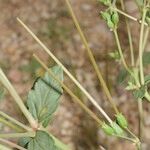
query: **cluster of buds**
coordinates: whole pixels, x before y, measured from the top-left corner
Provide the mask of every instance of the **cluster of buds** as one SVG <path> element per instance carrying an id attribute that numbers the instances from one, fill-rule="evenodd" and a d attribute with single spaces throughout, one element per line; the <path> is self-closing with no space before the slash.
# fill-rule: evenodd
<path id="1" fill-rule="evenodd" d="M 111 0 L 98 0 L 98 1 L 106 6 L 110 6 L 111 4 Z"/>
<path id="2" fill-rule="evenodd" d="M 128 127 L 128 123 L 125 117 L 120 113 L 116 115 L 116 120 L 109 125 L 104 122 L 102 125 L 102 128 L 104 132 L 108 135 L 124 135 L 124 133 L 123 129 L 127 129 Z"/>
<path id="3" fill-rule="evenodd" d="M 115 11 L 109 9 L 109 10 L 104 11 L 106 12 L 101 12 L 101 14 L 103 18 L 107 23 L 108 27 L 112 30 L 116 29 L 118 27 L 119 17 L 118 13 Z"/>

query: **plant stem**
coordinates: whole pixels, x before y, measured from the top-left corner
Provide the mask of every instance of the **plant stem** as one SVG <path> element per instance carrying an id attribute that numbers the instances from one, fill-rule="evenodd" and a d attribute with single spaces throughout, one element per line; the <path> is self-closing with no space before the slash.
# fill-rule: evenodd
<path id="1" fill-rule="evenodd" d="M 33 131 L 29 132 L 21 133 L 16 133 L 4 134 L 0 134 L 0 138 L 15 138 L 28 137 L 34 137 L 35 136 L 35 132 Z"/>
<path id="2" fill-rule="evenodd" d="M 143 106 L 142 99 L 139 99 L 138 102 L 139 118 L 139 138 L 141 142 L 142 140 L 143 126 Z"/>
<path id="3" fill-rule="evenodd" d="M 140 75 L 140 79 L 141 85 L 144 85 L 144 77 L 143 62 L 143 45 L 144 29 L 144 24 L 147 10 L 144 6 L 143 11 L 142 20 L 140 33 L 139 48 L 139 61 Z M 138 101 L 139 117 L 139 139 L 142 140 L 143 126 L 143 108 L 142 99 L 139 99 Z"/>
<path id="4" fill-rule="evenodd" d="M 134 62 L 134 57 L 133 44 L 131 32 L 128 20 L 125 16 L 125 21 L 127 29 L 128 36 L 130 48 L 131 58 L 131 65 L 134 66 L 135 65 Z M 123 0 L 120 0 L 122 9 L 123 9 L 124 12 L 125 10 L 125 8 Z"/>
<path id="5" fill-rule="evenodd" d="M 18 132 L 22 132 L 23 130 L 17 126 L 13 124 L 5 119 L 1 117 L 0 118 L 0 122 L 13 129 L 17 131 Z"/>
<path id="6" fill-rule="evenodd" d="M 15 101 L 18 105 L 25 116 L 29 122 L 30 124 L 33 128 L 37 128 L 37 126 L 38 126 L 36 121 L 34 119 L 31 114 L 27 109 L 24 104 L 22 100 L 12 85 L 5 75 L 1 68 L 0 69 L 0 81 L 9 92 L 14 99 Z"/>
<path id="7" fill-rule="evenodd" d="M 147 42 L 148 40 L 150 29 L 149 27 L 147 27 L 144 35 L 145 35 L 143 41 L 143 52 L 146 47 Z"/>
<path id="8" fill-rule="evenodd" d="M 28 150 L 16 144 L 1 138 L 0 139 L 0 143 L 6 144 L 13 148 L 17 148 L 19 150 Z"/>
<path id="9" fill-rule="evenodd" d="M 63 143 L 58 139 L 51 134 L 49 133 L 51 137 L 52 137 L 55 142 L 55 145 L 62 150 L 70 150 L 70 148 Z"/>
<path id="10" fill-rule="evenodd" d="M 9 116 L 5 113 L 1 111 L 0 110 L 0 115 L 9 120 L 15 124 L 19 126 L 28 131 L 31 131 L 32 129 L 18 121 L 13 118 Z"/>
<path id="11" fill-rule="evenodd" d="M 43 61 L 40 60 L 39 57 L 34 54 L 33 56 L 41 65 L 49 74 L 53 78 L 61 85 L 72 98 L 76 100 L 75 102 L 77 102 L 90 116 L 99 124 L 97 125 L 102 125 L 103 122 L 87 107 L 82 102 L 68 87 L 56 77 L 53 73 L 43 62 Z M 127 137 L 122 136 L 118 136 L 116 137 L 122 138 L 128 140 L 132 142 L 134 142 L 136 141 L 132 139 Z M 138 139 L 129 129 L 125 129 L 136 139 Z"/>
<path id="12" fill-rule="evenodd" d="M 127 71 L 130 73 L 131 73 L 131 72 L 128 66 L 127 65 L 125 60 L 123 54 L 120 43 L 118 36 L 117 30 L 115 30 L 117 29 L 113 30 L 115 36 L 116 42 L 118 49 L 121 59 L 122 63 Z"/>
<path id="13" fill-rule="evenodd" d="M 137 22 L 141 24 L 142 21 L 137 19 L 137 18 L 134 17 L 122 11 L 115 7 L 112 8 L 117 11 L 119 13 L 132 20 Z M 149 25 L 145 22 L 144 21 L 144 25 L 148 26 Z"/>
<path id="14" fill-rule="evenodd" d="M 56 77 L 53 73 L 43 62 L 43 60 L 42 62 L 38 56 L 34 54 L 33 56 L 39 63 L 49 74 L 51 77 L 52 75 L 52 79 L 53 77 L 64 89 L 75 101 L 76 102 L 81 106 L 81 108 L 85 110 L 99 125 L 102 125 L 102 121 L 87 107 L 82 101 L 82 100 L 79 99 L 67 86 Z"/>
<path id="15" fill-rule="evenodd" d="M 101 113 L 107 120 L 110 123 L 112 123 L 112 120 L 110 118 L 105 112 L 102 108 L 97 102 L 85 89 L 75 78 L 68 70 L 53 54 L 39 39 L 24 23 L 19 19 L 17 19 L 20 23 L 30 34 L 41 46 L 48 55 L 51 56 L 54 61 L 61 67 L 62 67 L 63 70 L 68 76 L 76 85 L 87 97 L 90 101 Z"/>
<path id="16" fill-rule="evenodd" d="M 86 38 L 81 28 L 78 20 L 77 17 L 76 17 L 71 5 L 69 1 L 70 0 L 65 0 L 68 7 L 68 9 L 71 15 L 75 25 L 78 31 L 82 41 L 86 49 L 91 62 L 95 71 L 104 91 L 104 92 L 106 95 L 108 99 L 116 114 L 120 113 L 119 112 L 117 107 L 116 106 L 108 88 L 105 81 L 104 80 L 100 69 L 97 64 L 93 54 L 92 51 L 89 46 Z"/>
<path id="17" fill-rule="evenodd" d="M 148 10 L 144 9 L 143 8 L 143 13 L 141 27 L 140 35 L 139 48 L 139 59 L 140 63 L 139 61 L 140 65 L 139 63 L 140 67 L 140 76 L 141 84 L 144 85 L 144 77 L 143 62 L 143 44 L 144 30 L 144 22 L 146 15 L 146 11 Z"/>

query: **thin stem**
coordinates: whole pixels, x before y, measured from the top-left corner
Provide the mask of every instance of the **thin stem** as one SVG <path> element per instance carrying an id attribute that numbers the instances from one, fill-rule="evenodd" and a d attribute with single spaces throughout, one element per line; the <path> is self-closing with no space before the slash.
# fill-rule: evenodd
<path id="1" fill-rule="evenodd" d="M 125 60 L 123 54 L 120 43 L 118 36 L 117 30 L 115 30 L 117 29 L 113 30 L 115 36 L 116 42 L 118 49 L 121 59 L 122 63 L 127 71 L 130 73 L 131 73 L 131 72 L 128 66 L 127 65 Z"/>
<path id="2" fill-rule="evenodd" d="M 143 41 L 143 52 L 145 50 L 148 39 L 150 30 L 149 26 L 148 28 L 147 26 L 144 36 L 145 34 Z"/>
<path id="3" fill-rule="evenodd" d="M 9 120 L 15 124 L 19 126 L 28 131 L 31 131 L 32 129 L 20 122 L 9 116 L 5 113 L 1 111 L 0 110 L 0 115 Z"/>
<path id="4" fill-rule="evenodd" d="M 40 60 L 39 57 L 34 54 L 33 56 L 41 65 L 49 74 L 53 78 L 60 84 L 73 99 L 75 99 L 75 103 L 76 102 L 91 116 L 99 125 L 102 125 L 103 122 L 87 107 L 82 102 L 68 87 L 56 77 L 53 73 L 43 62 L 43 61 Z M 132 142 L 135 142 L 135 140 L 128 137 L 122 136 L 118 136 L 116 137 L 122 138 L 128 140 Z M 125 129 L 136 139 L 138 139 L 129 129 Z"/>
<path id="5" fill-rule="evenodd" d="M 13 148 L 15 148 L 19 150 L 28 150 L 14 143 L 4 139 L 0 138 L 0 143 L 2 143 L 8 145 Z"/>
<path id="6" fill-rule="evenodd" d="M 135 140 L 131 138 L 124 136 L 118 135 L 114 135 L 115 137 L 119 137 L 119 138 L 127 140 L 131 142 L 135 143 Z"/>
<path id="7" fill-rule="evenodd" d="M 142 139 L 143 134 L 142 136 L 143 133 L 143 118 L 144 120 L 143 115 L 143 106 L 142 99 L 140 99 L 138 100 L 138 104 L 139 118 L 139 136 L 140 142 Z"/>
<path id="8" fill-rule="evenodd" d="M 0 138 L 15 138 L 28 137 L 35 137 L 35 132 L 31 131 L 31 132 L 20 133 L 16 133 L 4 134 L 0 134 Z"/>
<path id="9" fill-rule="evenodd" d="M 143 63 L 143 44 L 144 30 L 144 22 L 146 15 L 146 11 L 148 10 L 144 9 L 143 12 L 142 20 L 141 27 L 140 35 L 139 48 L 139 59 L 140 63 L 139 61 L 140 65 L 139 63 L 140 67 L 140 76 L 141 84 L 144 85 L 144 78 Z"/>
<path id="10" fill-rule="evenodd" d="M 93 54 L 92 51 L 89 46 L 86 38 L 81 28 L 78 20 L 77 17 L 76 17 L 71 5 L 69 1 L 70 0 L 65 0 L 68 7 L 68 9 L 71 15 L 75 25 L 78 31 L 82 41 L 86 49 L 91 62 L 96 73 L 104 91 L 109 101 L 117 115 L 119 113 L 118 108 L 117 110 L 116 104 L 115 104 L 113 99 L 108 88 L 106 84 L 106 82 L 105 82 L 100 69 L 97 64 Z"/>
<path id="11" fill-rule="evenodd" d="M 130 48 L 131 58 L 131 65 L 134 66 L 134 57 L 133 44 L 131 32 L 128 20 L 125 16 L 125 21 L 127 29 L 128 36 Z M 125 8 L 123 0 L 120 0 L 122 9 L 123 9 L 124 12 L 125 10 Z"/>
<path id="12" fill-rule="evenodd" d="M 13 124 L 5 119 L 0 117 L 0 122 L 13 129 L 17 131 L 18 132 L 22 132 L 24 130 L 19 127 Z"/>
<path id="13" fill-rule="evenodd" d="M 37 41 L 48 55 L 52 57 L 55 62 L 60 66 L 61 66 L 63 70 L 68 76 L 77 86 L 87 97 L 90 101 L 101 113 L 107 120 L 110 123 L 112 123 L 112 120 L 110 118 L 105 112 L 102 108 L 97 102 L 85 89 L 75 78 L 68 70 L 53 54 L 39 39 L 24 23 L 19 19 L 17 19 L 26 30 L 27 31 L 28 31 L 33 38 Z"/>
<path id="14" fill-rule="evenodd" d="M 53 139 L 55 141 L 55 145 L 62 150 L 70 150 L 70 148 L 63 143 L 58 139 L 56 137 L 49 133 L 50 135 Z"/>
<path id="15" fill-rule="evenodd" d="M 29 122 L 30 124 L 33 128 L 37 128 L 37 123 L 34 119 L 31 114 L 27 109 L 24 104 L 22 100 L 12 85 L 5 75 L 1 68 L 0 69 L 0 81 L 9 92 L 14 99 L 15 101 L 18 105 L 25 116 Z"/>
<path id="16" fill-rule="evenodd" d="M 43 60 L 42 62 L 38 56 L 34 54 L 33 56 L 39 63 L 49 74 L 51 77 L 52 75 L 52 79 L 53 77 L 64 89 L 75 101 L 76 102 L 81 106 L 81 108 L 85 110 L 99 125 L 102 125 L 102 121 L 87 107 L 82 101 L 82 100 L 79 99 L 67 86 L 56 77 L 53 73 L 43 62 Z"/>
<path id="17" fill-rule="evenodd" d="M 143 11 L 142 20 L 140 33 L 139 48 L 139 61 L 140 75 L 140 79 L 141 85 L 144 85 L 144 77 L 143 62 L 143 46 L 144 30 L 144 24 L 147 10 L 144 6 Z M 142 99 L 139 99 L 138 101 L 139 117 L 139 136 L 140 140 L 142 139 L 143 129 L 143 106 Z"/>
<path id="18" fill-rule="evenodd" d="M 137 19 L 137 18 L 134 17 L 122 11 L 115 7 L 112 8 L 117 11 L 119 13 L 132 20 L 137 22 L 141 24 L 142 21 Z M 144 21 L 144 25 L 148 26 L 149 25 L 145 22 Z"/>

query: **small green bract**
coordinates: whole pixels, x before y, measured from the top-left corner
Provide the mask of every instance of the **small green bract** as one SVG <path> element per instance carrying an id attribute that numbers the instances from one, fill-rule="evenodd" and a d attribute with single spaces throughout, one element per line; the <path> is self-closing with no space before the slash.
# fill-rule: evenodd
<path id="1" fill-rule="evenodd" d="M 128 127 L 128 123 L 125 117 L 123 117 L 125 116 L 120 113 L 116 115 L 116 120 L 119 126 L 123 128 L 127 128 Z"/>
<path id="2" fill-rule="evenodd" d="M 112 127 L 108 125 L 104 122 L 102 125 L 102 130 L 108 135 L 114 135 L 114 131 Z"/>

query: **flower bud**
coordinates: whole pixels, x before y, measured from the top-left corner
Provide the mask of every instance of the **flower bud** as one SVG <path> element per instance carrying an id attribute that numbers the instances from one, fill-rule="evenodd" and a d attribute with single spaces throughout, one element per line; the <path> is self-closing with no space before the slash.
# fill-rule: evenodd
<path id="1" fill-rule="evenodd" d="M 110 6 L 111 4 L 111 0 L 97 0 L 107 6 Z"/>
<path id="2" fill-rule="evenodd" d="M 102 125 L 102 130 L 108 135 L 113 135 L 114 133 L 114 131 L 112 127 L 108 125 L 104 122 Z"/>
<path id="3" fill-rule="evenodd" d="M 115 122 L 114 121 L 111 125 L 111 126 L 113 129 L 115 134 L 118 135 L 123 135 L 124 133 L 123 129 Z"/>
<path id="4" fill-rule="evenodd" d="M 125 117 L 120 113 L 116 115 L 116 120 L 119 126 L 123 128 L 127 128 L 128 127 L 128 123 Z"/>

